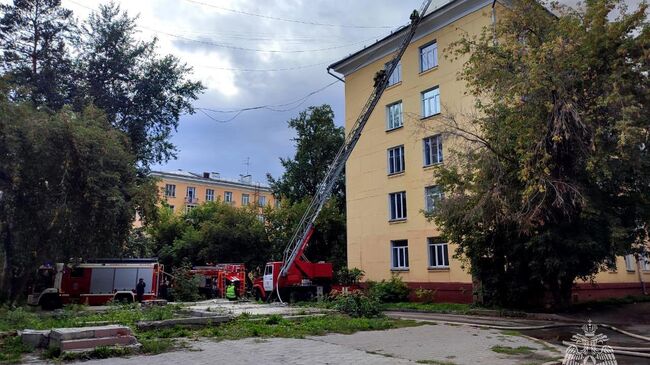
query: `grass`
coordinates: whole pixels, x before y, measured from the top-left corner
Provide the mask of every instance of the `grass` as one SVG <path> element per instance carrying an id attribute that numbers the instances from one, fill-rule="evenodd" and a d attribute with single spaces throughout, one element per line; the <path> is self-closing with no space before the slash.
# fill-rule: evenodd
<path id="1" fill-rule="evenodd" d="M 521 346 L 514 348 L 513 347 L 496 345 L 491 348 L 491 350 L 497 353 L 500 353 L 510 355 L 527 355 L 532 354 L 534 353 L 534 349 L 526 346 Z"/>
<path id="2" fill-rule="evenodd" d="M 14 336 L 0 339 L 0 364 L 16 364 L 21 362 L 21 358 L 24 353 L 28 353 L 34 350 L 23 343 L 20 337 Z"/>
<path id="3" fill-rule="evenodd" d="M 382 310 L 413 310 L 438 313 L 446 313 L 465 314 L 469 313 L 471 307 L 469 304 L 449 303 L 429 303 L 407 302 L 401 302 L 397 303 L 382 303 Z"/>
<path id="4" fill-rule="evenodd" d="M 432 360 L 419 360 L 415 362 L 421 364 L 445 365 L 456 365 L 456 363 L 450 361 Z"/>
<path id="5" fill-rule="evenodd" d="M 520 336 L 523 334 L 519 331 L 515 330 L 504 330 L 500 333 L 506 336 Z"/>

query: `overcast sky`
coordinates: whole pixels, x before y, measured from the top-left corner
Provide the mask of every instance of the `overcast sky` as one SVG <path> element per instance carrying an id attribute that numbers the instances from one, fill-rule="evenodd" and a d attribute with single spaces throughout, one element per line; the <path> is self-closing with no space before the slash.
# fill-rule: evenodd
<path id="1" fill-rule="evenodd" d="M 305 96 L 335 81 L 325 70 L 328 65 L 388 34 L 399 25 L 407 23 L 411 11 L 420 6 L 422 0 L 336 0 L 277 0 L 271 1 L 249 0 L 123 0 L 117 2 L 132 15 L 140 14 L 139 23 L 142 38 L 159 37 L 160 53 L 172 53 L 194 68 L 193 78 L 203 81 L 208 90 L 194 103 L 196 107 L 225 111 L 262 105 L 273 105 L 276 111 L 265 109 L 244 112 L 238 115 L 232 112 L 209 112 L 210 118 L 201 112 L 181 117 L 180 126 L 171 141 L 178 147 L 178 158 L 155 168 L 161 170 L 217 171 L 225 177 L 235 178 L 247 171 L 246 160 L 250 159 L 249 171 L 255 180 L 264 182 L 267 171 L 277 177 L 283 172 L 278 158 L 293 156 L 293 132 L 287 128 L 287 121 L 311 105 L 330 104 L 334 110 L 336 123 L 343 126 L 344 108 L 343 84 L 339 82 L 299 102 Z M 103 2 L 98 0 L 62 0 L 63 6 L 71 9 L 80 20 Z M 433 0 L 433 7 L 443 4 L 448 0 Z"/>

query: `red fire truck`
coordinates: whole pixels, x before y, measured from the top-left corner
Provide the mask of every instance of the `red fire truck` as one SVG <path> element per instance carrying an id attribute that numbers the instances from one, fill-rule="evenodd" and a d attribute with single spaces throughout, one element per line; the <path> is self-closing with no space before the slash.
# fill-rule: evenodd
<path id="1" fill-rule="evenodd" d="M 239 297 L 245 296 L 246 288 L 246 270 L 244 264 L 217 264 L 215 265 L 199 266 L 193 267 L 190 273 L 199 278 L 199 293 L 209 298 L 215 297 L 220 298 L 225 297 L 225 292 L 226 288 L 229 283 L 234 283 Z"/>
<path id="2" fill-rule="evenodd" d="M 110 301 L 134 302 L 135 298 L 135 287 L 141 277 L 146 284 L 143 299 L 147 300 L 156 299 L 159 281 L 162 277 L 163 267 L 156 259 L 99 259 L 89 260 L 75 265 L 59 263 L 43 265 L 39 268 L 36 282 L 32 292 L 28 297 L 28 304 L 33 305 L 39 305 L 45 309 L 60 308 L 62 304 L 75 303 L 94 305 L 103 305 Z"/>

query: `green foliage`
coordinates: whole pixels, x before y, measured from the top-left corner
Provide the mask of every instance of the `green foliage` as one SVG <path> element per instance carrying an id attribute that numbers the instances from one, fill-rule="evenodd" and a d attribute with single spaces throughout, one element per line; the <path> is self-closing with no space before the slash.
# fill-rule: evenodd
<path id="1" fill-rule="evenodd" d="M 391 279 L 387 281 L 383 280 L 379 282 L 369 281 L 367 283 L 370 296 L 377 298 L 381 303 L 389 303 L 402 302 L 407 300 L 410 291 L 406 283 L 404 283 L 400 276 L 395 274 L 391 276 Z"/>
<path id="2" fill-rule="evenodd" d="M 451 46 L 451 53 L 466 62 L 460 75 L 477 101 L 475 114 L 466 119 L 450 112 L 440 120 L 445 134 L 459 137 L 453 163 L 438 167 L 435 175 L 446 196 L 432 216 L 447 239 L 458 244 L 457 257 L 468 261 L 472 274 L 482 285 L 482 297 L 487 305 L 526 307 L 550 304 L 560 308 L 569 304 L 572 285 L 577 278 L 588 278 L 613 262 L 616 254 L 626 253 L 647 243 L 650 215 L 650 156 L 648 152 L 650 102 L 647 54 L 641 51 L 650 45 L 646 3 L 609 22 L 608 15 L 622 7 L 619 0 L 587 1 L 579 12 L 556 5 L 556 18 L 534 0 L 518 0 L 500 16 L 495 30 L 489 26 L 479 38 L 464 36 Z M 552 298 L 552 303 L 544 303 L 545 298 Z"/>
<path id="3" fill-rule="evenodd" d="M 415 291 L 415 296 L 418 300 L 419 301 L 425 303 L 433 303 L 435 298 L 436 292 L 436 290 L 427 289 L 421 288 L 417 288 Z"/>
<path id="4" fill-rule="evenodd" d="M 366 273 L 362 270 L 357 268 L 348 269 L 347 267 L 341 267 L 336 273 L 336 282 L 343 285 L 351 285 L 358 284 Z"/>
<path id="5" fill-rule="evenodd" d="M 164 339 L 142 339 L 139 341 L 142 346 L 140 350 L 142 353 L 154 355 L 169 351 L 171 349 L 175 346 L 172 340 L 163 338 Z"/>
<path id="6" fill-rule="evenodd" d="M 369 318 L 381 316 L 382 315 L 380 303 L 376 297 L 367 295 L 360 291 L 354 291 L 350 293 L 338 295 L 333 300 L 333 308 L 352 317 L 365 317 Z"/>
<path id="7" fill-rule="evenodd" d="M 497 353 L 500 353 L 510 355 L 523 355 L 532 354 L 534 350 L 535 349 L 525 346 L 520 346 L 516 348 L 505 346 L 496 345 L 491 348 L 491 350 Z"/>
<path id="8" fill-rule="evenodd" d="M 25 283 L 30 276 L 34 275 L 38 266 L 47 260 L 66 263 L 70 258 L 87 257 L 103 257 L 119 254 L 120 243 L 126 240 L 134 218 L 133 198 L 137 189 L 135 160 L 128 150 L 128 143 L 123 134 L 108 127 L 102 114 L 92 107 L 81 113 L 74 113 L 66 109 L 53 115 L 38 111 L 26 104 L 11 104 L 0 96 L 0 156 L 0 189 L 3 193 L 0 202 L 0 238 L 4 241 L 1 249 L 5 265 L 0 276 L 0 294 L 13 299 L 22 296 Z"/>
<path id="9" fill-rule="evenodd" d="M 31 352 L 33 349 L 23 343 L 21 338 L 18 336 L 9 336 L 11 337 L 0 338 L 0 364 L 16 364 L 21 363 L 22 354 Z"/>
<path id="10" fill-rule="evenodd" d="M 161 207 L 156 221 L 149 224 L 148 231 L 154 241 L 154 251 L 160 258 L 163 263 L 169 267 L 178 266 L 184 258 L 196 265 L 220 262 L 242 262 L 249 268 L 262 267 L 268 259 L 269 245 L 265 225 L 259 218 L 259 212 L 256 207 L 248 207 L 236 208 L 231 205 L 220 201 L 204 203 L 184 215 L 175 215 L 166 206 Z"/>
<path id="11" fill-rule="evenodd" d="M 174 282 L 173 280 L 173 297 L 175 301 L 181 301 L 188 302 L 200 300 L 200 296 L 198 291 L 199 283 L 199 278 L 191 274 L 190 271 L 192 267 L 189 261 L 184 261 L 181 265 L 173 269 Z"/>
<path id="12" fill-rule="evenodd" d="M 381 307 L 382 310 L 410 310 L 426 312 L 441 313 L 468 314 L 471 310 L 471 306 L 467 304 L 453 303 L 430 303 L 408 302 L 399 302 L 395 303 L 384 303 Z"/>
<path id="13" fill-rule="evenodd" d="M 329 105 L 323 105 L 318 107 L 313 106 L 301 112 L 297 118 L 291 119 L 288 123 L 289 127 L 296 130 L 297 135 L 294 139 L 296 150 L 294 158 L 280 159 L 285 171 L 280 179 L 275 179 L 269 174 L 267 178 L 275 196 L 284 198 L 293 204 L 315 195 L 318 185 L 325 177 L 327 169 L 344 141 L 344 127 L 337 127 L 334 123 L 334 113 Z M 342 176 L 332 195 L 344 200 L 344 180 Z"/>
<path id="14" fill-rule="evenodd" d="M 76 30 L 74 19 L 70 10 L 62 8 L 60 0 L 25 0 L 23 1 L 14 1 L 12 5 L 6 4 L 0 5 L 0 46 L 5 76 L 12 88 L 12 99 L 19 101 L 30 101 L 38 105 L 44 105 L 53 110 L 58 110 L 71 101 L 74 93 L 74 70 L 72 57 L 69 53 L 69 44 L 74 41 Z"/>

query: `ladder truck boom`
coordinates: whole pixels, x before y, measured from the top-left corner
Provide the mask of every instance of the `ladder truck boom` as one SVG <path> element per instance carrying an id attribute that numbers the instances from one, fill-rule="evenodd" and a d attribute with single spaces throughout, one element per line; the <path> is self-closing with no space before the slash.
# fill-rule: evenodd
<path id="1" fill-rule="evenodd" d="M 312 235 L 314 223 L 327 200 L 330 196 L 334 186 L 340 177 L 346 162 L 355 147 L 370 116 L 387 86 L 390 77 L 396 68 L 406 49 L 412 40 L 417 28 L 425 14 L 432 0 L 425 0 L 420 8 L 419 13 L 415 12 L 411 15 L 411 22 L 409 32 L 405 35 L 399 48 L 382 77 L 375 80 L 375 85 L 373 90 L 354 125 L 350 130 L 342 146 L 338 151 L 326 174 L 325 178 L 319 183 L 317 190 L 295 231 L 283 254 L 283 260 L 279 275 L 284 277 L 297 259 L 302 257 Z"/>

